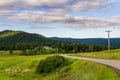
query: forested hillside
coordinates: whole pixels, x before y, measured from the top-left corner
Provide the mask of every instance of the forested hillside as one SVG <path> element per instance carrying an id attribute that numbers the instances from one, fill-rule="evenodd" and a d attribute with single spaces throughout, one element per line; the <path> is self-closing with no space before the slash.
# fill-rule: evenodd
<path id="1" fill-rule="evenodd" d="M 0 32 L 0 49 L 4 49 L 7 48 L 7 45 L 9 49 L 9 46 L 14 46 L 18 44 L 26 44 L 24 45 L 31 44 L 37 44 L 44 43 L 48 41 L 48 39 L 40 35 L 36 34 L 31 34 L 21 31 L 15 31 L 5 30 L 7 31 Z"/>
<path id="2" fill-rule="evenodd" d="M 68 42 L 53 40 L 38 34 L 29 33 L 21 31 L 15 31 L 8 30 L 0 32 L 0 50 L 21 50 L 25 52 L 26 50 L 31 49 L 29 50 L 34 49 L 35 49 L 37 48 L 35 47 L 39 47 L 37 49 L 39 49 L 39 50 L 43 49 L 44 46 L 51 47 L 53 49 L 57 50 L 57 52 L 62 53 L 71 53 L 86 52 L 99 51 L 107 49 L 107 47 L 103 46 L 92 45 L 82 44 L 75 42 Z"/>
<path id="3" fill-rule="evenodd" d="M 77 42 L 83 44 L 89 44 L 94 45 L 107 46 L 107 38 L 93 38 L 81 39 L 67 38 L 63 38 L 53 37 L 49 39 L 55 40 L 69 42 Z M 116 47 L 120 47 L 120 38 L 113 38 L 109 39 L 111 40 L 111 46 Z"/>

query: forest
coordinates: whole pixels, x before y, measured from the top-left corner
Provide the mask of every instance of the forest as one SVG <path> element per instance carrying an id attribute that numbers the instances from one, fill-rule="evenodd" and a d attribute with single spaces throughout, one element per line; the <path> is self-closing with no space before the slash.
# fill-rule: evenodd
<path id="1" fill-rule="evenodd" d="M 32 53 L 32 55 L 37 54 L 41 54 L 46 53 L 46 54 L 61 53 L 77 53 L 92 52 L 106 50 L 107 48 L 107 46 L 92 45 L 86 44 L 81 44 L 77 42 L 71 42 L 59 41 L 50 39 L 41 35 L 30 33 L 25 32 L 21 31 L 17 31 L 5 30 L 7 31 L 0 32 L 0 50 L 3 50 L 8 51 L 12 54 L 14 50 L 20 50 L 23 52 L 21 53 L 26 55 L 27 53 L 30 54 Z M 50 48 L 49 49 L 45 49 L 44 47 L 46 46 Z M 113 48 L 115 48 L 114 46 Z M 35 52 L 36 50 L 36 53 Z"/>

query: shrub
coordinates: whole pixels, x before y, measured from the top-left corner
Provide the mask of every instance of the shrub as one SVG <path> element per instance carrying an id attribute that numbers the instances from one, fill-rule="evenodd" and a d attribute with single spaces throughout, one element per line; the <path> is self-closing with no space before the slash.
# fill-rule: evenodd
<path id="1" fill-rule="evenodd" d="M 35 50 L 27 50 L 27 55 L 37 55 L 37 51 Z"/>
<path id="2" fill-rule="evenodd" d="M 37 68 L 36 71 L 38 73 L 49 73 L 56 70 L 56 69 L 60 68 L 69 64 L 68 60 L 61 56 L 51 56 L 53 57 L 48 57 L 44 60 L 40 61 L 40 63 L 39 63 Z"/>

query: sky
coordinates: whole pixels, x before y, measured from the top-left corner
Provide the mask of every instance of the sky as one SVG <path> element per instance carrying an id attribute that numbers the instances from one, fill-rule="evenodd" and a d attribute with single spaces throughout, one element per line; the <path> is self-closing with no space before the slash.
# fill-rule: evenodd
<path id="1" fill-rule="evenodd" d="M 0 31 L 7 30 L 14 30 L 25 31 L 31 33 L 35 33 L 40 34 L 47 37 L 55 37 L 74 38 L 107 38 L 107 33 L 104 31 L 109 30 L 111 30 L 112 31 L 110 36 L 113 38 L 120 38 L 120 0 L 0 0 Z"/>

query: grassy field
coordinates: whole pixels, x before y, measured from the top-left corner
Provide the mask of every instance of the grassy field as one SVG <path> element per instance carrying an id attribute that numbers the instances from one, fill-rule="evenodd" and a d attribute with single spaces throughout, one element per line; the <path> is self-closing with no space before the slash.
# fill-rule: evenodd
<path id="1" fill-rule="evenodd" d="M 40 60 L 42 60 L 49 56 L 52 56 L 50 55 L 45 55 L 29 56 L 20 56 L 16 54 L 20 51 L 16 51 L 15 54 L 16 55 L 10 55 L 8 54 L 10 53 L 6 52 L 1 51 L 0 54 L 0 80 L 119 80 L 118 77 L 114 71 L 107 67 L 103 65 L 91 62 L 79 60 L 70 59 L 68 60 L 73 61 L 73 63 L 69 65 L 64 67 L 58 71 L 55 71 L 48 74 L 39 74 L 35 73 L 36 68 Z"/>
<path id="2" fill-rule="evenodd" d="M 96 58 L 109 59 L 115 59 L 120 60 L 120 49 L 114 49 L 116 50 L 111 50 L 111 53 L 108 53 L 107 49 L 106 51 L 95 52 L 87 53 L 80 53 L 72 55 L 72 56 L 76 56 L 85 57 Z"/>

